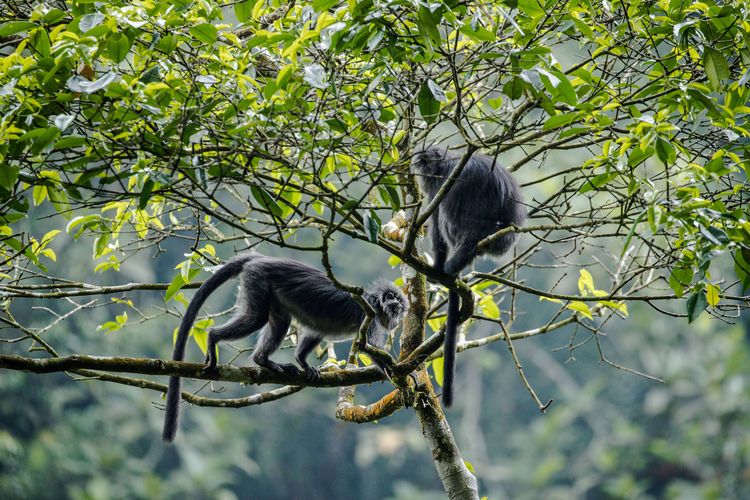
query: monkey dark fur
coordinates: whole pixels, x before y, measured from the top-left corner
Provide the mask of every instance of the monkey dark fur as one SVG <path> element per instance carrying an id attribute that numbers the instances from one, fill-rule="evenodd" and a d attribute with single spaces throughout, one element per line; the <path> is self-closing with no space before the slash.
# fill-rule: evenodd
<path id="1" fill-rule="evenodd" d="M 334 342 L 351 338 L 357 333 L 366 316 L 360 305 L 346 292 L 337 289 L 327 276 L 319 270 L 297 261 L 270 257 L 252 252 L 239 255 L 226 262 L 199 289 L 188 306 L 179 328 L 173 356 L 173 360 L 183 360 L 189 332 L 203 303 L 223 283 L 237 276 L 240 281 L 235 313 L 230 321 L 209 331 L 204 371 L 216 370 L 216 343 L 223 341 L 239 340 L 263 329 L 252 356 L 257 365 L 277 372 L 297 374 L 301 370 L 292 364 L 279 364 L 268 358 L 279 348 L 293 319 L 299 324 L 300 332 L 294 358 L 310 380 L 319 377 L 318 369 L 309 365 L 305 359 L 323 339 Z M 363 296 L 376 312 L 367 332 L 367 342 L 382 349 L 390 331 L 397 326 L 407 308 L 407 301 L 400 289 L 387 281 L 379 281 L 367 289 Z M 180 393 L 180 377 L 170 377 L 162 439 L 172 442 L 178 429 Z"/>
<path id="2" fill-rule="evenodd" d="M 434 267 L 452 276 L 458 276 L 462 269 L 471 263 L 478 254 L 478 243 L 499 230 L 513 225 L 520 226 L 525 222 L 526 210 L 521 200 L 520 189 L 508 172 L 488 156 L 474 153 L 464 167 L 461 173 L 430 217 L 429 232 L 432 243 Z M 434 198 L 461 158 L 449 155 L 444 148 L 431 147 L 414 154 L 411 171 L 416 175 L 421 189 L 430 201 Z M 443 400 L 446 406 L 451 406 L 457 337 L 459 302 L 458 293 L 450 291 L 444 350 L 444 369 Z M 481 253 L 497 257 L 505 253 L 514 243 L 516 236 L 512 231 L 492 241 Z"/>

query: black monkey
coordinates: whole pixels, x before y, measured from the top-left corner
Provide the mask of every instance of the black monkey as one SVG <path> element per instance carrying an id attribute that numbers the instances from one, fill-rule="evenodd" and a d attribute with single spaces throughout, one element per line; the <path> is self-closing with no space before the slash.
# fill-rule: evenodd
<path id="1" fill-rule="evenodd" d="M 501 229 L 514 225 L 522 225 L 526 217 L 526 211 L 521 201 L 519 187 L 506 170 L 497 164 L 493 158 L 475 153 L 469 159 L 461 173 L 430 217 L 429 231 L 433 249 L 434 267 L 456 278 L 463 268 L 470 264 L 478 254 L 477 243 Z M 460 161 L 460 157 L 450 156 L 444 148 L 431 147 L 414 154 L 412 170 L 416 175 L 421 189 L 430 200 L 434 198 L 444 182 Z M 459 302 L 459 294 L 450 290 L 445 333 L 443 399 L 445 406 L 451 407 L 457 337 Z M 514 243 L 516 235 L 512 231 L 494 240 L 482 253 L 498 257 L 505 253 Z"/>
<path id="2" fill-rule="evenodd" d="M 295 354 L 296 361 L 310 380 L 319 377 L 319 370 L 307 364 L 306 357 L 323 340 L 336 341 L 352 338 L 358 331 L 366 316 L 365 312 L 349 293 L 339 290 L 324 273 L 307 265 L 293 260 L 270 257 L 254 252 L 237 255 L 228 261 L 203 283 L 189 304 L 179 328 L 173 355 L 175 361 L 183 361 L 189 332 L 203 303 L 220 285 L 239 275 L 240 281 L 235 315 L 226 323 L 209 331 L 204 371 L 216 370 L 216 342 L 236 340 L 249 336 L 265 326 L 252 356 L 257 365 L 277 372 L 299 374 L 300 370 L 292 364 L 279 364 L 269 359 L 270 355 L 278 349 L 286 335 L 292 319 L 300 324 L 300 335 Z M 363 296 L 376 312 L 367 332 L 367 343 L 380 348 L 384 347 L 389 331 L 397 326 L 407 307 L 407 301 L 402 291 L 389 282 L 379 281 L 367 289 Z M 177 432 L 180 400 L 180 377 L 172 376 L 169 382 L 163 432 L 163 441 L 172 442 Z"/>

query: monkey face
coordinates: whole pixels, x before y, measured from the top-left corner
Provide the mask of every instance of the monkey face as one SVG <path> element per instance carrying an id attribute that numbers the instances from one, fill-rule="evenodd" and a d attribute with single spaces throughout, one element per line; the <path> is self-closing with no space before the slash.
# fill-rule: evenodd
<path id="1" fill-rule="evenodd" d="M 382 299 L 381 303 L 386 322 L 385 323 L 389 329 L 395 328 L 401 320 L 407 308 L 407 301 L 400 289 L 394 288 L 385 292 Z"/>
<path id="2" fill-rule="evenodd" d="M 375 310 L 379 320 L 386 328 L 391 329 L 395 328 L 401 320 L 407 308 L 407 302 L 406 298 L 401 290 L 389 282 L 382 281 L 374 284 L 371 290 L 371 294 L 368 300 Z"/>

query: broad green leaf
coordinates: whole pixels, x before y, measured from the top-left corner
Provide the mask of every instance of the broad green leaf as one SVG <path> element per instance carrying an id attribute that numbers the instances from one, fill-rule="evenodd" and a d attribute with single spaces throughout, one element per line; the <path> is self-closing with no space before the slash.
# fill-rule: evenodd
<path id="1" fill-rule="evenodd" d="M 379 234 L 380 232 L 381 222 L 378 216 L 374 210 L 364 211 L 363 218 L 363 222 L 366 234 L 371 242 L 376 243 L 378 240 Z"/>
<path id="2" fill-rule="evenodd" d="M 5 37 L 10 36 L 23 31 L 26 31 L 37 26 L 33 22 L 25 21 L 11 21 L 0 24 L 0 36 Z"/>
<path id="3" fill-rule="evenodd" d="M 421 32 L 426 35 L 428 39 L 432 41 L 433 44 L 438 45 L 440 44 L 442 39 L 438 27 L 442 18 L 439 10 L 435 13 L 431 12 L 430 9 L 424 6 L 420 6 L 418 10 L 418 25 Z"/>
<path id="4" fill-rule="evenodd" d="M 0 186 L 4 188 L 9 191 L 12 191 L 14 187 L 19 174 L 20 168 L 16 166 L 11 166 L 6 163 L 2 163 L 0 166 Z"/>
<path id="5" fill-rule="evenodd" d="M 690 296 L 687 301 L 687 308 L 688 322 L 691 323 L 700 316 L 705 309 L 707 305 L 706 291 L 700 290 Z"/>
<path id="6" fill-rule="evenodd" d="M 730 73 L 729 67 L 726 59 L 722 53 L 717 50 L 707 46 L 704 46 L 703 62 L 706 75 L 711 85 L 714 90 L 720 90 L 723 81 L 729 79 Z"/>
<path id="7" fill-rule="evenodd" d="M 431 92 L 434 98 L 438 101 L 443 102 L 447 102 L 447 99 L 445 93 L 441 87 L 431 79 L 427 79 L 427 85 Z"/>
<path id="8" fill-rule="evenodd" d="M 616 170 L 612 170 L 598 175 L 590 179 L 580 187 L 579 193 L 583 194 L 588 192 L 599 188 L 607 184 L 618 177 L 620 174 Z"/>
<path id="9" fill-rule="evenodd" d="M 673 164 L 676 160 L 676 151 L 674 147 L 670 142 L 666 140 L 661 137 L 657 137 L 655 144 L 655 149 L 657 156 L 664 164 L 668 166 Z"/>
<path id="10" fill-rule="evenodd" d="M 167 302 L 186 284 L 183 278 L 180 274 L 177 274 L 172 281 L 167 289 L 165 293 L 165 302 Z"/>
<path id="11" fill-rule="evenodd" d="M 571 113 L 565 113 L 554 115 L 547 119 L 544 124 L 543 129 L 550 129 L 564 126 L 576 120 L 580 117 L 580 114 L 575 112 Z"/>
<path id="12" fill-rule="evenodd" d="M 734 258 L 734 266 L 735 272 L 742 286 L 742 291 L 744 294 L 748 290 L 750 290 L 750 249 L 743 248 L 735 252 L 733 256 Z"/>
<path id="13" fill-rule="evenodd" d="M 518 99 L 523 96 L 524 86 L 524 82 L 521 78 L 517 77 L 513 77 L 510 81 L 503 86 L 502 92 L 513 100 Z"/>
<path id="14" fill-rule="evenodd" d="M 114 82 L 119 80 L 121 76 L 120 74 L 114 71 L 110 71 L 94 81 L 90 81 L 82 76 L 76 75 L 67 80 L 67 87 L 74 92 L 84 93 L 88 94 L 96 92 L 105 88 Z"/>
<path id="15" fill-rule="evenodd" d="M 254 0 L 248 0 L 239 2 L 234 5 L 234 12 L 239 22 L 244 23 L 251 19 L 253 9 L 255 5 L 256 1 Z"/>
<path id="16" fill-rule="evenodd" d="M 693 275 L 693 269 L 686 266 L 682 266 L 673 268 L 670 274 L 669 281 L 670 286 L 678 297 L 682 297 L 686 288 L 692 283 Z"/>
<path id="17" fill-rule="evenodd" d="M 444 377 L 444 357 L 440 357 L 432 360 L 431 365 L 434 376 L 437 384 L 442 388 Z"/>
<path id="18" fill-rule="evenodd" d="M 260 187 L 256 186 L 251 186 L 251 192 L 256 201 L 264 208 L 271 212 L 275 217 L 281 217 L 283 213 L 282 209 L 270 194 L 264 189 Z"/>
<path id="19" fill-rule="evenodd" d="M 496 35 L 492 32 L 485 28 L 481 26 L 477 26 L 476 29 L 472 28 L 471 23 L 465 23 L 459 30 L 460 32 L 477 41 L 478 42 L 491 42 L 496 39 Z"/>
<path id="20" fill-rule="evenodd" d="M 707 301 L 710 306 L 714 307 L 719 304 L 720 301 L 719 288 L 712 284 L 707 284 L 706 289 L 706 297 Z"/>
<path id="21" fill-rule="evenodd" d="M 130 49 L 131 45 L 130 41 L 127 36 L 126 36 L 121 33 L 116 33 L 112 35 L 107 43 L 107 52 L 110 58 L 116 62 L 120 62 L 125 59 Z"/>
<path id="22" fill-rule="evenodd" d="M 203 23 L 191 27 L 190 32 L 195 38 L 207 44 L 213 44 L 217 39 L 218 32 L 217 28 L 213 25 L 209 23 Z"/>
<path id="23" fill-rule="evenodd" d="M 79 19 L 78 27 L 81 33 L 85 33 L 97 26 L 105 19 L 105 15 L 99 12 L 94 13 L 86 14 Z"/>
<path id="24" fill-rule="evenodd" d="M 314 10 L 320 12 L 329 9 L 338 4 L 340 0 L 315 0 L 312 5 Z"/>
<path id="25" fill-rule="evenodd" d="M 418 106 L 422 117 L 426 122 L 431 123 L 437 120 L 440 110 L 440 102 L 435 97 L 428 83 L 424 82 L 421 87 L 418 94 Z"/>

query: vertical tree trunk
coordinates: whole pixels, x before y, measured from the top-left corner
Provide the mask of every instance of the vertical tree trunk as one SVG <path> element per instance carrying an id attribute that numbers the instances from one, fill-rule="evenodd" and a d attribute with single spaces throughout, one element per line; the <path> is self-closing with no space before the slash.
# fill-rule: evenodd
<path id="1" fill-rule="evenodd" d="M 417 415 L 423 435 L 428 443 L 437 471 L 449 499 L 479 499 L 476 477 L 469 471 L 460 454 L 426 369 L 422 366 L 417 373 L 419 386 L 414 403 L 414 409 Z M 420 274 L 406 280 L 410 310 L 404 321 L 404 326 L 401 338 L 401 358 L 409 354 L 423 340 L 426 323 L 427 307 L 425 278 Z"/>

